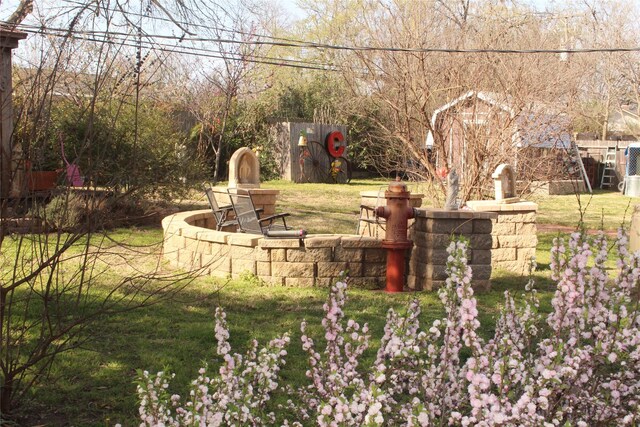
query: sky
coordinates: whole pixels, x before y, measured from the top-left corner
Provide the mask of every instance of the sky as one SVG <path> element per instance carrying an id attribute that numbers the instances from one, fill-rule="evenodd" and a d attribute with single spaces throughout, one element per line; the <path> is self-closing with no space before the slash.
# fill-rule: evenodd
<path id="1" fill-rule="evenodd" d="M 297 0 L 280 0 L 280 2 L 295 18 L 299 19 L 304 17 L 304 12 L 297 4 Z M 556 0 L 528 0 L 534 6 L 536 10 L 541 11 L 545 9 L 548 6 L 555 3 L 557 4 L 559 2 Z M 560 0 L 560 4 L 565 3 L 561 0 Z"/>
<path id="2" fill-rule="evenodd" d="M 297 2 L 296 0 L 280 0 L 281 3 L 288 12 L 292 14 L 295 19 L 300 19 L 304 17 L 304 11 L 298 7 Z"/>
<path id="3" fill-rule="evenodd" d="M 278 0 L 281 5 L 291 14 L 293 18 L 298 19 L 304 18 L 305 12 L 297 5 L 298 1 L 296 0 Z M 0 19 L 6 19 L 16 7 L 20 0 L 0 0 Z M 546 6 L 553 4 L 563 3 L 563 0 L 529 0 L 532 5 L 538 10 L 544 10 Z M 37 5 L 42 0 L 35 0 Z"/>

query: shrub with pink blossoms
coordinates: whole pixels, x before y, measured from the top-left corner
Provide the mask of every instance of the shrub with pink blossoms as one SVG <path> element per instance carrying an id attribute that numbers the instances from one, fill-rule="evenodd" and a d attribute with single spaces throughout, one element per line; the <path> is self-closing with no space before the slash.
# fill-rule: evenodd
<path id="1" fill-rule="evenodd" d="M 268 345 L 258 351 L 258 342 L 254 339 L 246 355 L 231 354 L 231 348 L 228 342 L 229 334 L 224 311 L 220 307 L 216 311 L 215 337 L 218 341 L 217 354 L 225 360 L 219 369 L 218 375 L 209 376 L 207 366 L 200 369 L 198 378 L 191 382 L 191 388 L 188 398 L 184 399 L 177 395 L 170 395 L 167 391 L 169 386 L 167 375 L 161 371 L 154 376 L 145 371 L 139 375 L 137 391 L 140 401 L 141 426 L 184 426 L 273 425 L 275 421 L 275 413 L 266 411 L 266 406 L 274 390 L 278 388 L 277 382 L 279 370 L 285 364 L 286 348 L 290 340 L 288 334 L 272 340 Z"/>
<path id="2" fill-rule="evenodd" d="M 492 338 L 486 341 L 479 336 L 478 309 L 472 286 L 472 272 L 467 261 L 467 244 L 462 240 L 453 241 L 448 248 L 447 282 L 438 292 L 447 315 L 423 328 L 420 323 L 420 304 L 415 298 L 403 313 L 389 310 L 378 352 L 372 367 L 361 367 L 360 358 L 371 342 L 368 327 L 344 316 L 347 282 L 340 280 L 332 286 L 323 309 L 324 349 L 317 349 L 315 340 L 308 334 L 306 322 L 302 322 L 302 347 L 309 359 L 308 385 L 294 389 L 288 385 L 283 388 L 291 397 L 286 406 L 296 419 L 277 422 L 275 414 L 267 410 L 272 395 L 277 389 L 279 368 L 283 365 L 288 336 L 276 339 L 258 353 L 256 342 L 245 357 L 230 354 L 224 311 L 216 311 L 216 335 L 219 355 L 225 359 L 218 375 L 209 378 L 204 367 L 193 385 L 188 401 L 169 395 L 167 374 L 143 375 L 138 388 L 143 425 L 283 425 L 358 426 L 391 425 L 421 426 L 442 425 L 467 426 L 640 426 L 640 315 L 636 296 L 640 280 L 640 253 L 629 254 L 626 235 L 620 230 L 615 246 L 618 252 L 617 277 L 610 277 L 605 265 L 610 250 L 603 232 L 591 239 L 580 233 L 571 234 L 568 243 L 556 238 L 552 251 L 552 276 L 557 282 L 551 313 L 543 317 L 538 310 L 539 302 L 531 279 L 527 285 L 523 303 L 517 305 L 508 291 Z"/>

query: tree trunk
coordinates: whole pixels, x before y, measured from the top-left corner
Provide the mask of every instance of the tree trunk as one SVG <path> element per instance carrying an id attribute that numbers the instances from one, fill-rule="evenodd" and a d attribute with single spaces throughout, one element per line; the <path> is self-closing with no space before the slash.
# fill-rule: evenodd
<path id="1" fill-rule="evenodd" d="M 2 421 L 2 414 L 8 414 L 11 408 L 10 407 L 13 390 L 13 376 L 8 370 L 11 368 L 7 365 L 2 372 L 3 379 L 0 385 L 0 421 Z M 0 346 L 6 345 L 4 338 L 5 316 L 5 311 L 8 291 L 6 288 L 0 287 Z"/>
<path id="2" fill-rule="evenodd" d="M 9 414 L 11 409 L 11 400 L 13 392 L 13 388 L 12 385 L 13 381 L 12 377 L 8 373 L 3 380 L 3 382 L 0 386 L 0 414 Z M 1 417 L 0 421 L 2 421 Z"/>
<path id="3" fill-rule="evenodd" d="M 223 116 L 222 125 L 218 142 L 217 151 L 214 146 L 214 152 L 216 156 L 215 161 L 214 171 L 214 175 L 213 179 L 215 184 L 219 180 L 220 166 L 221 159 L 223 148 L 224 140 L 224 136 L 230 108 L 231 102 L 231 96 L 227 95 L 225 102 L 225 106 Z"/>
<path id="4" fill-rule="evenodd" d="M 21 23 L 33 10 L 33 0 L 21 0 L 19 4 L 15 10 L 6 22 L 11 26 L 15 26 Z"/>
<path id="5" fill-rule="evenodd" d="M 608 133 L 608 125 L 609 121 L 608 118 L 610 113 L 611 101 L 611 97 L 608 93 L 606 101 L 606 105 L 604 114 L 604 118 L 601 131 L 601 140 L 604 141 L 607 139 Z"/>

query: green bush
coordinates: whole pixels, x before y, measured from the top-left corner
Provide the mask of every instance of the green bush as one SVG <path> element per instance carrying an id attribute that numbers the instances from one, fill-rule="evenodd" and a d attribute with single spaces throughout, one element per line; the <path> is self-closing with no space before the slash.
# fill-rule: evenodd
<path id="1" fill-rule="evenodd" d="M 77 195 L 68 193 L 56 196 L 51 199 L 49 203 L 43 204 L 36 204 L 30 211 L 31 216 L 41 219 L 47 228 L 58 230 L 74 230 L 81 224 L 86 217 L 87 211 L 87 203 L 83 198 Z"/>
<path id="2" fill-rule="evenodd" d="M 128 193 L 166 196 L 184 189 L 186 184 L 202 180 L 205 175 L 203 163 L 196 154 L 189 151 L 185 144 L 187 136 L 171 111 L 155 101 L 144 101 L 136 111 L 135 106 L 124 103 L 96 103 L 95 108 L 91 109 L 59 99 L 47 112 L 38 118 L 23 117 L 16 127 L 16 140 L 23 148 L 34 169 L 48 170 L 64 168 L 61 145 L 62 140 L 67 160 L 79 166 L 87 184 L 92 186 L 105 187 L 117 191 L 126 189 Z"/>

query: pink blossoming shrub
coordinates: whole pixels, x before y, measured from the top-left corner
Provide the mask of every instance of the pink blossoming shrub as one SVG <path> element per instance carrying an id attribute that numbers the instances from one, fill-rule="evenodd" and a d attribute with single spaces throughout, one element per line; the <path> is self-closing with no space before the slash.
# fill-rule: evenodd
<path id="1" fill-rule="evenodd" d="M 137 391 L 140 401 L 141 426 L 174 426 L 271 425 L 276 422 L 274 412 L 266 412 L 266 405 L 270 398 L 272 392 L 278 388 L 278 373 L 285 360 L 286 352 L 285 348 L 290 340 L 287 334 L 273 340 L 265 347 L 259 350 L 257 341 L 253 340 L 250 348 L 245 356 L 238 354 L 231 354 L 231 348 L 228 342 L 229 334 L 224 311 L 218 307 L 216 315 L 215 337 L 218 343 L 217 354 L 225 360 L 219 369 L 219 374 L 209 377 L 206 366 L 200 369 L 198 378 L 192 382 L 189 396 L 184 400 L 178 395 L 169 395 L 167 374 L 159 372 L 154 376 L 145 371 L 139 375 Z"/>
<path id="2" fill-rule="evenodd" d="M 217 375 L 209 377 L 205 367 L 193 384 L 188 400 L 169 395 L 167 374 L 142 375 L 138 389 L 142 425 L 276 425 L 365 426 L 388 425 L 421 426 L 631 426 L 640 425 L 640 318 L 637 299 L 632 298 L 640 279 L 640 254 L 631 254 L 626 250 L 627 238 L 621 230 L 615 245 L 618 253 L 617 277 L 611 279 L 605 265 L 609 248 L 602 232 L 589 242 L 583 234 L 573 234 L 567 244 L 556 238 L 552 252 L 552 276 L 558 286 L 552 301 L 553 312 L 546 316 L 539 314 L 537 295 L 530 279 L 523 303 L 518 305 L 507 291 L 493 338 L 485 340 L 480 337 L 477 305 L 472 286 L 472 270 L 467 264 L 467 245 L 463 240 L 450 243 L 446 285 L 438 291 L 447 316 L 423 328 L 420 324 L 420 307 L 417 299 L 412 301 L 403 314 L 389 309 L 383 335 L 373 366 L 361 367 L 358 361 L 370 344 L 368 326 L 343 317 L 347 283 L 339 281 L 331 287 L 324 309 L 324 349 L 318 349 L 313 338 L 308 335 L 306 322 L 302 322 L 302 347 L 309 359 L 308 385 L 298 388 L 282 387 L 291 397 L 284 406 L 296 419 L 276 423 L 276 415 L 268 410 L 270 398 L 278 386 L 278 373 L 286 355 L 287 334 L 275 340 L 258 352 L 256 342 L 246 356 L 230 355 L 224 311 L 216 311 L 216 335 L 219 355 L 225 360 Z"/>

